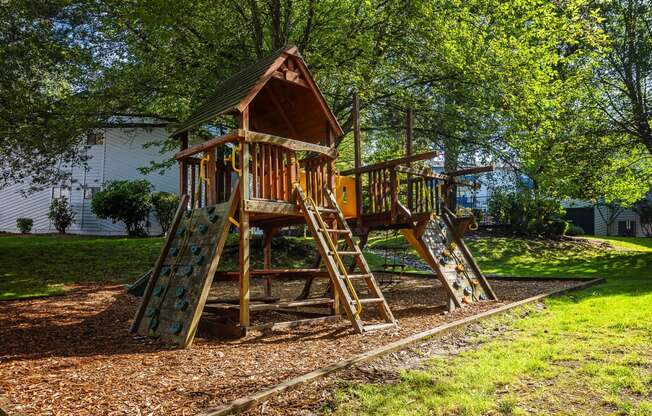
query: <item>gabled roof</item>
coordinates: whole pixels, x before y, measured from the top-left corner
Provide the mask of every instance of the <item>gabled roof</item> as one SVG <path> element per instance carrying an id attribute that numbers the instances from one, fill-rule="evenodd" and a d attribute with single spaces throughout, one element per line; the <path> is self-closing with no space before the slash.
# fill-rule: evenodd
<path id="1" fill-rule="evenodd" d="M 219 116 L 235 111 L 242 112 L 257 94 L 273 76 L 275 71 L 291 56 L 295 58 L 296 62 L 301 66 L 302 71 L 308 80 L 309 86 L 315 90 L 315 94 L 325 112 L 333 130 L 337 136 L 341 135 L 342 131 L 340 126 L 315 83 L 306 65 L 296 47 L 290 46 L 277 51 L 269 56 L 261 59 L 220 84 L 216 89 L 177 129 L 172 135 L 173 137 L 197 127 Z"/>

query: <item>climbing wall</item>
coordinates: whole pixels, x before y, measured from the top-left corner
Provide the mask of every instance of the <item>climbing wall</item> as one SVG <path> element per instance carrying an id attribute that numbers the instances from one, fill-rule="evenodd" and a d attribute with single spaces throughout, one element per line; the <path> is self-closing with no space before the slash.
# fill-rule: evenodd
<path id="1" fill-rule="evenodd" d="M 465 243 L 456 237 L 452 229 L 453 225 L 452 221 L 446 217 L 437 217 L 429 221 L 419 234 L 412 230 L 401 230 L 410 242 L 438 276 L 447 290 L 452 304 L 450 309 L 483 300 L 495 300 L 496 297 L 489 284 L 475 263 L 470 253 L 466 247 L 459 247 Z"/>
<path id="2" fill-rule="evenodd" d="M 141 305 L 144 310 L 139 322 L 133 323 L 137 333 L 144 336 L 159 338 L 167 342 L 185 347 L 191 343 L 209 291 L 229 229 L 229 216 L 233 215 L 236 203 L 233 198 L 229 202 L 186 211 L 181 218 L 177 226 L 168 250 L 163 250 L 160 272 L 152 276 Z"/>

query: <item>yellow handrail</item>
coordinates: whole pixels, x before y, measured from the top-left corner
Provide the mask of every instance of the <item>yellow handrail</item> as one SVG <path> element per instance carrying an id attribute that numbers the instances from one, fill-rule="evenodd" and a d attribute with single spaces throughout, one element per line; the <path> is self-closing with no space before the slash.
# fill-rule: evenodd
<path id="1" fill-rule="evenodd" d="M 211 161 L 211 153 L 207 153 L 201 160 L 200 162 L 199 175 L 199 179 L 195 193 L 195 208 L 199 208 L 199 202 L 201 194 L 201 188 L 202 182 L 206 182 L 209 187 L 210 185 L 210 178 L 205 175 L 205 165 Z"/>
<path id="2" fill-rule="evenodd" d="M 240 177 L 242 174 L 242 169 L 236 167 L 236 155 L 237 153 L 242 151 L 242 143 L 239 143 L 238 146 L 234 147 L 230 156 L 226 157 L 225 155 L 224 160 L 225 166 L 229 162 L 231 162 L 232 168 Z"/>
<path id="3" fill-rule="evenodd" d="M 332 252 L 338 266 L 343 274 L 349 290 L 356 303 L 356 308 L 355 315 L 358 317 L 362 310 L 362 305 L 353 285 L 349 277 L 345 266 L 343 263 L 335 245 L 332 240 L 325 223 L 319 212 L 316 204 L 311 197 L 306 197 L 306 201 L 310 203 L 315 213 L 327 242 Z"/>

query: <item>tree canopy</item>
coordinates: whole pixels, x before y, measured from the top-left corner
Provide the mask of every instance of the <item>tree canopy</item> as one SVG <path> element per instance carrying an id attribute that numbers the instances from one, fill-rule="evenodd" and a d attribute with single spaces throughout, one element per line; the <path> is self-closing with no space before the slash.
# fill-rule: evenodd
<path id="1" fill-rule="evenodd" d="M 347 133 L 351 130 L 350 110 L 353 91 L 361 96 L 367 160 L 377 160 L 399 153 L 406 108 L 414 108 L 416 149 L 445 149 L 451 166 L 462 166 L 485 161 L 509 166 L 530 178 L 538 193 L 555 198 L 571 197 L 633 203 L 652 186 L 650 156 L 651 146 L 647 89 L 650 72 L 650 6 L 643 0 L 614 0 L 598 3 L 582 0 L 551 1 L 445 0 L 317 0 L 177 1 L 59 0 L 29 2 L 10 1 L 3 5 L 0 53 L 3 59 L 0 119 L 3 137 L 0 160 L 12 168 L 0 178 L 0 186 L 34 174 L 36 186 L 57 181 L 59 164 L 84 163 L 78 144 L 80 134 L 112 113 L 130 112 L 174 120 L 183 120 L 220 82 L 257 59 L 287 44 L 296 44 Z M 350 133 L 341 142 L 342 163 L 351 162 Z"/>

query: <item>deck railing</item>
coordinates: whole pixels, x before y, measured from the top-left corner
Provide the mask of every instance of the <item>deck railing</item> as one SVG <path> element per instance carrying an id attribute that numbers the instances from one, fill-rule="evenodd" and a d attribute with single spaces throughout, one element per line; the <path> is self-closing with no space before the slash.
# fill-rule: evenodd
<path id="1" fill-rule="evenodd" d="M 218 137 L 177 153 L 176 157 L 180 165 L 181 177 L 181 193 L 190 195 L 192 206 L 204 206 L 227 201 L 232 194 L 235 175 L 249 175 L 249 186 L 248 199 L 260 201 L 294 203 L 294 183 L 300 181 L 306 193 L 321 207 L 327 204 L 326 190 L 331 189 L 334 183 L 333 164 L 335 149 L 314 144 L 246 130 L 238 130 L 232 133 Z M 244 145 L 248 151 L 249 170 L 245 172 L 241 171 L 241 154 Z M 298 161 L 299 155 L 310 154 L 307 158 Z"/>

